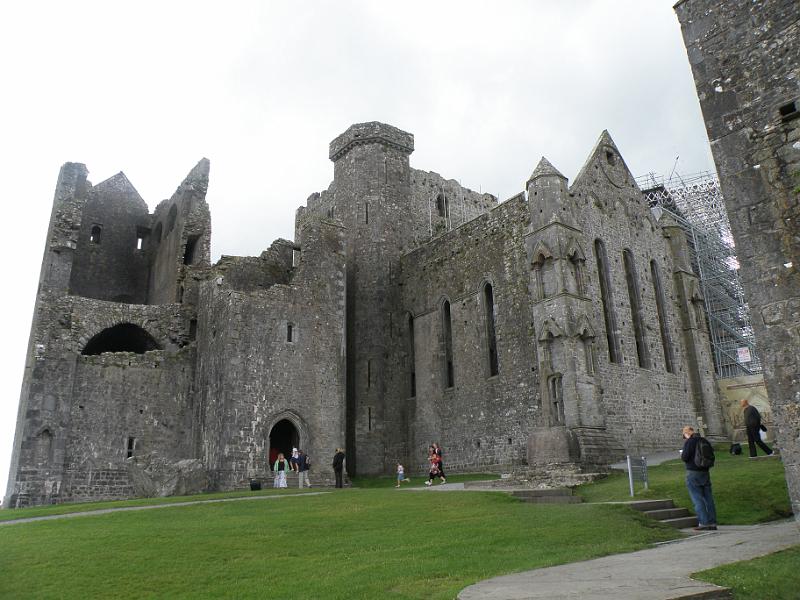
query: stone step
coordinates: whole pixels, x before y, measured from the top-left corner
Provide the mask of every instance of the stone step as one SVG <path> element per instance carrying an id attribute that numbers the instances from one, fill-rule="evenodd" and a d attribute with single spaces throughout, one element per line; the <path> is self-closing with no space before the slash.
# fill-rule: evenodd
<path id="1" fill-rule="evenodd" d="M 679 508 L 671 508 L 654 510 L 644 511 L 644 514 L 648 517 L 657 520 L 663 520 L 679 518 L 691 516 L 691 514 L 686 508 Z"/>
<path id="2" fill-rule="evenodd" d="M 551 488 L 549 489 L 532 489 L 514 490 L 510 493 L 514 496 L 522 498 L 562 496 L 572 496 L 573 494 L 572 489 L 568 488 Z"/>
<path id="3" fill-rule="evenodd" d="M 524 497 L 514 496 L 527 503 L 541 503 L 564 504 L 573 504 L 582 502 L 582 498 L 575 496 L 540 496 Z"/>
<path id="4" fill-rule="evenodd" d="M 729 588 L 719 587 L 719 589 L 702 591 L 679 593 L 676 595 L 672 595 L 666 600 L 734 600 L 733 591 Z"/>
<path id="5" fill-rule="evenodd" d="M 695 527 L 699 524 L 696 516 L 687 516 L 676 518 L 666 519 L 659 521 L 665 524 L 680 529 Z"/>
<path id="6" fill-rule="evenodd" d="M 647 511 L 665 509 L 674 508 L 674 502 L 670 499 L 656 499 L 654 500 L 644 500 L 628 502 L 626 504 L 635 510 L 643 512 Z"/>

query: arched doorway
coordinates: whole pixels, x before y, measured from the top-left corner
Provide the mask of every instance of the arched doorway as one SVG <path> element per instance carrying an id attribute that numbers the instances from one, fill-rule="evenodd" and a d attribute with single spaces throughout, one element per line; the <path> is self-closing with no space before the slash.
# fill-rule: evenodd
<path id="1" fill-rule="evenodd" d="M 269 435 L 270 461 L 269 467 L 271 470 L 278 453 L 283 453 L 287 461 L 291 456 L 292 448 L 299 447 L 300 439 L 299 433 L 297 429 L 289 419 L 284 419 L 277 422 L 272 428 Z"/>

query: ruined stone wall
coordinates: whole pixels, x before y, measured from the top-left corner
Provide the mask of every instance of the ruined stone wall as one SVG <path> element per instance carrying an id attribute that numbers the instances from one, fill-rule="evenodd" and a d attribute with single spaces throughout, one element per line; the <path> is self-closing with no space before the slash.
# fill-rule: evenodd
<path id="1" fill-rule="evenodd" d="M 677 269 L 672 249 L 661 228 L 652 215 L 613 141 L 605 133 L 570 188 L 576 225 L 582 232 L 586 274 L 586 293 L 592 299 L 596 373 L 607 428 L 626 449 L 637 450 L 666 447 L 679 441 L 681 426 L 697 423 L 697 416 L 702 416 L 714 434 L 723 434 L 705 321 L 693 324 L 696 345 L 683 334 L 682 313 L 692 308 L 676 291 L 674 275 Z M 602 240 L 607 254 L 621 357 L 619 362 L 611 362 L 603 314 L 595 240 Z M 638 285 L 646 361 L 640 364 L 623 253 L 626 249 L 630 251 Z M 674 359 L 673 373 L 667 372 L 650 262 L 658 264 L 667 311 L 665 315 Z M 697 390 L 690 375 L 691 369 L 697 369 Z M 681 276 L 695 277 L 689 272 Z"/>
<path id="2" fill-rule="evenodd" d="M 798 240 L 800 169 L 800 39 L 800 15 L 796 0 L 764 0 L 759 2 L 708 0 L 686 0 L 675 5 L 681 26 L 736 245 L 742 283 L 752 315 L 754 331 L 759 344 L 767 388 L 777 427 L 777 436 L 795 514 L 800 516 L 800 386 L 796 375 L 800 367 L 800 330 L 796 327 L 800 302 L 800 246 Z"/>
<path id="3" fill-rule="evenodd" d="M 274 425 L 285 418 L 298 430 L 300 446 L 315 460 L 311 478 L 318 484 L 331 478 L 333 473 L 325 468 L 337 447 L 345 445 L 344 365 L 344 253 L 342 228 L 331 222 L 309 220 L 302 230 L 300 260 L 288 283 L 277 283 L 263 290 L 251 284 L 246 292 L 233 290 L 221 272 L 200 283 L 197 338 L 199 359 L 196 383 L 202 444 L 201 456 L 211 472 L 212 485 L 219 489 L 242 487 L 250 477 L 265 478 L 268 472 L 269 435 Z M 291 341 L 287 335 L 291 324 Z M 251 271 L 257 278 L 261 272 Z"/>
<path id="4" fill-rule="evenodd" d="M 152 231 L 149 236 L 148 251 L 152 265 L 149 276 L 148 304 L 158 304 L 182 301 L 182 295 L 184 291 L 185 265 L 208 266 L 210 261 L 211 226 L 209 209 L 205 199 L 208 183 L 209 161 L 203 158 L 187 176 L 170 199 L 159 203 L 152 216 Z"/>
<path id="5" fill-rule="evenodd" d="M 401 298 L 393 366 L 395 375 L 391 403 L 410 402 L 407 433 L 409 440 L 409 463 L 422 469 L 428 446 L 434 441 L 445 447 L 447 468 L 472 470 L 524 462 L 528 430 L 537 425 L 540 412 L 535 356 L 531 343 L 532 328 L 523 237 L 527 223 L 527 206 L 523 196 L 518 196 L 487 213 L 403 256 L 396 284 Z M 493 377 L 489 371 L 484 288 L 487 282 L 493 286 L 499 373 Z M 446 298 L 450 303 L 452 328 L 454 387 L 447 387 L 444 351 L 442 304 Z M 407 317 L 410 313 L 414 320 L 414 359 L 416 375 L 416 396 L 409 399 L 408 372 L 410 365 L 402 348 L 408 343 Z"/>
<path id="6" fill-rule="evenodd" d="M 79 230 L 70 281 L 70 293 L 74 295 L 126 303 L 145 303 L 147 296 L 147 280 L 149 272 L 149 263 L 146 250 L 137 248 L 137 236 L 144 236 L 149 229 L 150 215 L 146 204 L 123 174 L 120 173 L 94 187 L 88 192 L 80 220 L 75 223 Z"/>

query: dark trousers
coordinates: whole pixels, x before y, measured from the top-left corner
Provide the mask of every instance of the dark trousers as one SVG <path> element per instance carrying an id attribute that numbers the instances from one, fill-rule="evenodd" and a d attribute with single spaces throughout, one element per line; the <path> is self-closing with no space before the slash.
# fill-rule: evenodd
<path id="1" fill-rule="evenodd" d="M 338 488 L 343 488 L 343 470 L 341 469 L 334 469 L 335 475 L 335 487 Z"/>
<path id="2" fill-rule="evenodd" d="M 764 451 L 768 455 L 772 455 L 772 450 L 761 440 L 760 433 L 760 426 L 746 426 L 748 442 L 749 452 L 750 457 L 755 457 L 757 454 L 756 445 Z"/>

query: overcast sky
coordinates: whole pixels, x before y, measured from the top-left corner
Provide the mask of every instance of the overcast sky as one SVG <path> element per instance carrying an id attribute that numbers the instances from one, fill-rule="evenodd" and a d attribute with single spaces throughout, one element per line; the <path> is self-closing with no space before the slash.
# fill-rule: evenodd
<path id="1" fill-rule="evenodd" d="M 414 168 L 435 171 L 468 187 L 508 198 L 519 192 L 542 154 L 572 180 L 604 128 L 608 129 L 635 176 L 651 172 L 669 175 L 675 166 L 683 175 L 714 168 L 672 0 L 439 2 L 294 1 L 188 2 L 75 2 L 8 2 L 0 18 L 0 167 L 6 220 L 0 243 L 5 266 L 2 297 L 6 336 L 0 355 L 0 491 L 5 488 L 30 325 L 54 187 L 62 162 L 85 162 L 94 185 L 122 170 L 152 209 L 171 193 L 202 156 L 211 159 L 210 202 L 213 255 L 257 255 L 277 237 L 292 239 L 294 211 L 313 192 L 327 188 L 334 172 L 327 156 L 329 142 L 352 123 L 379 120 L 415 134 Z"/>

